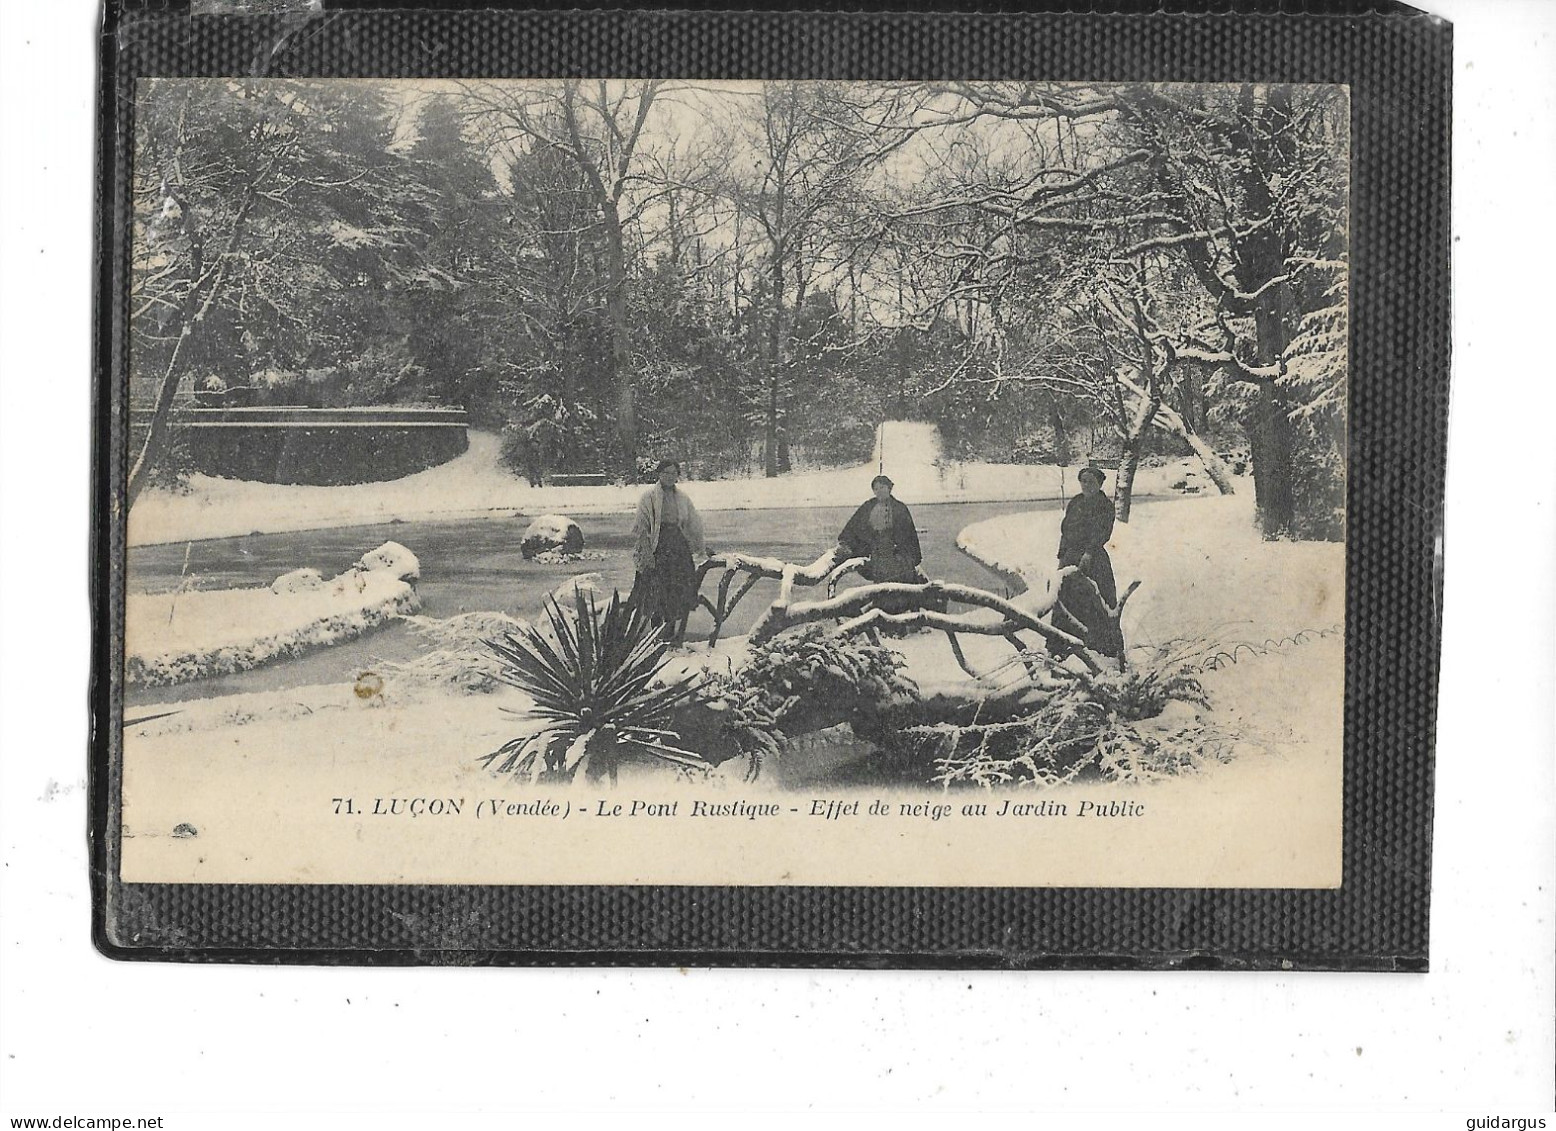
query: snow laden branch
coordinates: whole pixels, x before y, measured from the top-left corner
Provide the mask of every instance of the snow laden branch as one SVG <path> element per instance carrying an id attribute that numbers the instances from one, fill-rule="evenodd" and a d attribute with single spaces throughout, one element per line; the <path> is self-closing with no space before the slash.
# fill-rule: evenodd
<path id="1" fill-rule="evenodd" d="M 795 586 L 825 586 L 829 598 L 833 595 L 840 579 L 863 566 L 868 559 L 848 556 L 841 547 L 835 547 L 803 567 L 774 558 L 735 553 L 711 555 L 700 567 L 695 577 L 699 592 L 709 573 L 716 569 L 723 569 L 713 601 L 702 595 L 698 601 L 714 617 L 714 627 L 708 641 L 710 647 L 717 642 L 725 624 L 737 605 L 761 579 L 780 581 L 780 603 L 791 600 Z M 731 597 L 732 583 L 743 574 L 744 579 Z"/>
<path id="2" fill-rule="evenodd" d="M 839 629 L 845 636 L 885 626 L 935 629 L 946 633 L 959 664 L 972 675 L 957 638 L 960 634 L 1001 636 L 1020 652 L 1028 652 L 1020 633 L 1037 633 L 1050 653 L 1060 656 L 1075 655 L 1093 672 L 1101 668 L 1084 641 L 1046 621 L 1057 609 L 1058 587 L 1049 598 L 1025 609 L 991 592 L 958 583 L 931 581 L 924 583 L 884 583 L 863 585 L 819 601 L 794 602 L 783 592 L 752 629 L 751 641 L 758 645 L 797 625 L 826 621 L 839 621 Z M 951 612 L 952 605 L 967 606 L 968 612 Z M 996 616 L 979 615 L 978 609 L 992 611 Z M 1060 579 L 1075 569 L 1071 567 L 1060 572 Z"/>
<path id="3" fill-rule="evenodd" d="M 1197 457 L 1220 494 L 1227 495 L 1235 493 L 1231 471 L 1199 434 L 1189 427 L 1180 413 L 1162 400 L 1156 406 L 1152 422 L 1187 444 Z M 1125 374 L 1120 373 L 1115 375 L 1119 384 L 1144 404 L 1148 404 L 1151 398 L 1149 393 Z"/>
<path id="4" fill-rule="evenodd" d="M 960 642 L 961 635 L 1001 637 L 1011 644 L 1033 680 L 1039 678 L 1038 654 L 1022 636 L 1035 634 L 1052 658 L 1076 657 L 1093 673 L 1102 669 L 1087 641 L 1052 622 L 1078 624 L 1059 601 L 1067 578 L 1093 585 L 1072 566 L 1059 570 L 1053 591 L 1043 599 L 1021 604 L 970 585 L 940 581 L 866 584 L 837 593 L 838 582 L 865 566 L 867 558 L 852 557 L 841 547 L 834 547 L 807 565 L 788 563 L 775 558 L 732 552 L 710 556 L 697 571 L 696 582 L 699 591 L 713 571 L 721 571 L 714 597 L 700 596 L 699 602 L 715 619 L 708 645 L 716 644 L 734 609 L 761 579 L 779 581 L 779 594 L 750 632 L 752 645 L 761 645 L 789 629 L 810 623 L 833 622 L 844 637 L 883 628 L 910 630 L 926 628 L 944 633 L 958 665 L 975 680 L 984 677 L 969 664 Z M 1140 583 L 1135 581 L 1108 613 L 1116 629 L 1126 601 Z M 797 589 L 824 588 L 824 599 L 795 600 Z"/>

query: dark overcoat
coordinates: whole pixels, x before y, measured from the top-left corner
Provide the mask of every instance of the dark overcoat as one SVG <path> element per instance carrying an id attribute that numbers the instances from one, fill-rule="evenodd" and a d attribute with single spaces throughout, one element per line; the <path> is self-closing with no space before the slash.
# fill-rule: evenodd
<path id="1" fill-rule="evenodd" d="M 916 568 L 922 561 L 922 554 L 914 522 L 908 507 L 893 496 L 888 501 L 892 513 L 891 535 L 896 552 Z M 870 524 L 870 514 L 878 500 L 871 498 L 859 507 L 848 521 L 839 537 L 839 543 L 856 556 L 869 556 L 875 547 L 875 533 Z"/>
<path id="2" fill-rule="evenodd" d="M 1117 603 L 1116 584 L 1110 558 L 1106 548 L 1113 531 L 1115 516 L 1113 500 L 1099 491 L 1095 495 L 1079 494 L 1069 502 L 1062 522 L 1058 558 L 1060 567 L 1080 565 L 1082 556 L 1090 554 L 1089 562 L 1080 570 L 1096 583 L 1101 596 L 1111 606 Z"/>

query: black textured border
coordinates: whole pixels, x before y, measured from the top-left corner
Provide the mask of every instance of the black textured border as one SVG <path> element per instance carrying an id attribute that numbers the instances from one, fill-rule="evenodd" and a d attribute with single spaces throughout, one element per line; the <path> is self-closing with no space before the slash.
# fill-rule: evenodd
<path id="1" fill-rule="evenodd" d="M 1443 501 L 1450 336 L 1448 190 L 1451 30 L 1445 22 L 1382 0 L 1271 0 L 1253 15 L 1254 1 L 1099 4 L 1087 13 L 925 12 L 819 12 L 706 10 L 359 11 L 347 0 L 312 18 L 193 17 L 176 1 L 108 0 L 101 54 L 93 541 L 92 842 L 95 943 L 111 958 L 201 961 L 505 964 L 679 964 L 992 967 L 1426 969 L 1440 590 L 1436 550 Z M 727 77 L 947 78 L 1008 77 L 1090 80 L 1269 81 L 1349 84 L 1353 99 L 1352 328 L 1343 887 L 1336 891 L 1285 890 L 145 885 L 117 881 L 119 684 L 122 661 L 125 447 L 123 371 L 131 92 L 135 76 L 232 74 L 351 76 L 547 76 L 597 74 Z"/>

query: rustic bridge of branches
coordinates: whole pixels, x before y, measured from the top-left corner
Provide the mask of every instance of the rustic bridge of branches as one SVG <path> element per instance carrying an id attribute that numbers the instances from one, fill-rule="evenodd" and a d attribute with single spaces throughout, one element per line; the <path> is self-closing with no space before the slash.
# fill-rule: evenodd
<path id="1" fill-rule="evenodd" d="M 1052 592 L 1040 601 L 1022 607 L 997 594 L 965 584 L 931 580 L 920 583 L 869 583 L 837 593 L 839 581 L 863 567 L 867 559 L 847 556 L 839 546 L 806 566 L 738 553 L 716 554 L 703 563 L 696 576 L 699 592 L 711 572 L 722 569 L 713 600 L 701 595 L 699 601 L 715 620 L 708 644 L 716 643 L 736 606 L 762 578 L 779 581 L 779 595 L 753 626 L 751 643 L 762 644 L 788 629 L 809 623 L 836 622 L 841 634 L 875 633 L 878 628 L 934 629 L 944 633 L 958 665 L 972 678 L 980 678 L 967 659 L 959 637 L 964 634 L 1003 637 L 1027 662 L 1028 673 L 1036 677 L 1035 654 L 1022 634 L 1036 635 L 1048 654 L 1056 659 L 1075 656 L 1093 673 L 1102 669 L 1096 654 L 1086 639 L 1054 624 L 1056 618 L 1071 626 L 1080 623 L 1060 603 L 1066 580 L 1072 576 L 1095 590 L 1094 584 L 1073 566 L 1059 570 Z M 1116 632 L 1126 603 L 1138 586 L 1137 580 L 1124 591 L 1115 607 L 1102 604 Z M 797 601 L 795 591 L 805 588 L 822 589 L 825 597 Z"/>

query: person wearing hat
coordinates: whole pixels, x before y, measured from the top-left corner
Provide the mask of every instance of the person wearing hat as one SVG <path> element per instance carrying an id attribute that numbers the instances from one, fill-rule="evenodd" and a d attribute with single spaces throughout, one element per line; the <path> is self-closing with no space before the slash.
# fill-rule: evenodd
<path id="1" fill-rule="evenodd" d="M 1108 611 L 1117 604 L 1116 583 L 1107 546 L 1113 530 L 1115 515 L 1113 500 L 1101 491 L 1106 477 L 1101 469 L 1087 465 L 1077 473 L 1082 492 L 1068 503 L 1062 523 L 1058 557 L 1059 567 L 1076 566 L 1079 574 L 1095 583 L 1095 590 L 1068 576 L 1061 585 L 1059 600 L 1085 631 L 1084 638 L 1105 655 L 1115 655 L 1121 650 L 1114 640 L 1117 630 Z M 1108 608 L 1099 607 L 1098 597 Z"/>
<path id="2" fill-rule="evenodd" d="M 883 473 L 871 481 L 873 497 L 861 505 L 847 522 L 839 537 L 839 544 L 848 555 L 869 557 L 868 563 L 859 571 L 868 580 L 874 582 L 915 582 L 920 580 L 918 569 L 922 556 L 913 518 L 907 506 L 893 496 L 893 481 Z"/>

